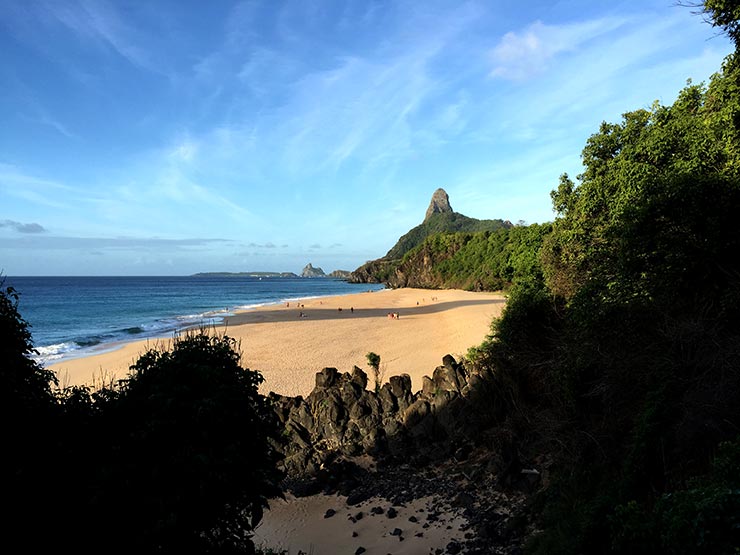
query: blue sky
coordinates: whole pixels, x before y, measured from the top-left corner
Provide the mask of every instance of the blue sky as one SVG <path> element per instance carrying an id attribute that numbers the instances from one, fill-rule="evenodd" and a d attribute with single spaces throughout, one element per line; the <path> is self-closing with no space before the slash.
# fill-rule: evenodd
<path id="1" fill-rule="evenodd" d="M 350 269 L 385 254 L 401 235 L 422 221 L 433 190 L 444 187 L 455 210 L 471 217 L 545 222 L 553 219 L 549 194 L 564 171 L 576 176 L 584 143 L 602 121 L 618 121 L 623 112 L 672 102 L 688 78 L 705 82 L 731 50 L 730 43 L 699 16 L 670 0 L 617 2 L 567 1 L 319 1 L 223 1 L 5 0 L 0 7 L 0 273 L 7 275 L 180 275 L 203 271 L 300 271 L 308 261 L 326 270 Z"/>

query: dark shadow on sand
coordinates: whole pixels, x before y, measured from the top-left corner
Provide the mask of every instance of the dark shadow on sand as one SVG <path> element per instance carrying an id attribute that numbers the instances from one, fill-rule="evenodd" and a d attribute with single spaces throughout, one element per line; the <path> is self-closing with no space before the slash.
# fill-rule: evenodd
<path id="1" fill-rule="evenodd" d="M 299 308 L 298 305 L 289 307 L 281 306 L 273 309 L 248 311 L 226 318 L 223 324 L 227 327 L 253 323 L 270 322 L 283 322 L 307 320 L 321 321 L 350 319 L 387 317 L 388 313 L 398 313 L 400 319 L 411 318 L 417 315 L 426 315 L 438 313 L 457 308 L 468 307 L 487 304 L 496 305 L 506 303 L 504 298 L 493 298 L 489 300 L 473 300 L 429 302 L 407 308 L 389 307 L 350 310 L 351 306 L 343 307 L 341 311 L 336 308 L 309 307 Z"/>

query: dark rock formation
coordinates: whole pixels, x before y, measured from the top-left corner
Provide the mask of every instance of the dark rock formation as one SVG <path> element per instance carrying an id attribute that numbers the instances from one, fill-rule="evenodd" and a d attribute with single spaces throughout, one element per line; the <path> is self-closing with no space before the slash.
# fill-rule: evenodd
<path id="1" fill-rule="evenodd" d="M 370 514 L 391 519 L 397 516 L 396 508 L 414 499 L 436 496 L 440 500 L 426 511 L 426 522 L 443 522 L 450 510 L 460 511 L 466 518 L 471 532 L 465 535 L 465 552 L 470 554 L 499 553 L 511 555 L 520 552 L 525 537 L 531 531 L 526 516 L 526 499 L 540 486 L 541 472 L 524 463 L 515 442 L 497 430 L 496 424 L 504 420 L 496 401 L 500 385 L 493 374 L 482 374 L 447 355 L 429 377 L 425 375 L 422 389 L 413 394 L 409 375 L 394 376 L 376 392 L 368 389 L 368 377 L 359 367 L 343 374 L 334 368 L 325 368 L 316 374 L 315 388 L 306 398 L 270 394 L 278 419 L 282 423 L 284 442 L 277 447 L 284 455 L 285 487 L 298 496 L 325 493 L 338 493 L 347 497 L 346 506 L 353 507 L 377 496 L 388 501 L 391 505 L 371 507 Z M 368 457 L 375 461 L 375 470 L 364 470 L 354 462 Z M 446 553 L 461 552 L 463 545 L 456 542 L 447 546 Z M 348 516 L 352 523 L 364 518 L 361 510 Z M 335 515 L 327 511 L 325 519 Z"/>
<path id="2" fill-rule="evenodd" d="M 354 367 L 351 373 L 340 373 L 336 368 L 325 368 L 316 374 L 315 389 L 305 398 L 270 394 L 287 440 L 281 448 L 285 456 L 284 469 L 290 479 L 303 479 L 315 476 L 329 461 L 364 454 L 385 457 L 421 456 L 431 458 L 452 454 L 457 441 L 474 437 L 483 421 L 493 414 L 487 411 L 473 410 L 470 372 L 448 354 L 440 366 L 435 369 L 431 378 L 425 377 L 422 389 L 414 394 L 411 389 L 411 378 L 406 374 L 391 377 L 377 392 L 367 389 L 368 377 L 362 369 Z"/>
<path id="3" fill-rule="evenodd" d="M 301 273 L 301 277 L 308 278 L 323 277 L 327 277 L 323 270 L 319 267 L 314 268 L 311 263 L 308 263 L 303 269 Z"/>
<path id="4" fill-rule="evenodd" d="M 452 213 L 453 211 L 449 202 L 449 197 L 445 190 L 439 187 L 433 194 L 430 204 L 426 212 L 424 221 L 428 220 L 434 213 Z"/>

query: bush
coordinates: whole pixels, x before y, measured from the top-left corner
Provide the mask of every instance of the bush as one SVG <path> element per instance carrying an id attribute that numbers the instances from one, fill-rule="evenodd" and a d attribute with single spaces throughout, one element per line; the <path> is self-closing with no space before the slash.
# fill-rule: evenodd
<path id="1" fill-rule="evenodd" d="M 132 368 L 132 377 L 123 381 L 112 405 L 104 416 L 110 431 L 110 441 L 106 446 L 108 467 L 100 475 L 101 496 L 96 502 L 98 512 L 105 514 L 105 522 L 98 521 L 99 528 L 113 534 L 106 522 L 112 521 L 132 531 L 121 543 L 129 551 L 152 551 L 172 553 L 194 550 L 200 552 L 248 552 L 252 550 L 251 531 L 260 519 L 268 498 L 278 495 L 277 454 L 273 447 L 279 436 L 277 421 L 267 399 L 257 392 L 262 379 L 259 373 L 241 368 L 237 345 L 231 337 L 211 335 L 202 330 L 175 339 L 172 351 L 155 348 L 143 354 Z"/>
<path id="2" fill-rule="evenodd" d="M 176 338 L 171 350 L 153 348 L 135 362 L 130 379 L 93 391 L 84 386 L 56 390 L 55 375 L 29 358 L 34 353 L 27 322 L 18 314 L 18 294 L 10 288 L 0 291 L 0 386 L 3 423 L 2 491 L 6 515 L 6 545 L 22 545 L 30 552 L 72 551 L 78 553 L 253 553 L 251 532 L 260 519 L 269 498 L 280 495 L 276 445 L 279 436 L 277 419 L 266 398 L 258 393 L 261 374 L 241 368 L 237 342 L 226 336 L 215 336 L 202 330 Z"/>

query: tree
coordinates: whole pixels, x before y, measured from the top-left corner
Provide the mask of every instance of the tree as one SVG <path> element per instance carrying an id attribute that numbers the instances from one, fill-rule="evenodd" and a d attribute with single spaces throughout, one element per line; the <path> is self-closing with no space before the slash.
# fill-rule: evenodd
<path id="1" fill-rule="evenodd" d="M 5 510 L 4 524 L 8 526 L 5 542 L 14 537 L 25 545 L 37 535 L 39 524 L 47 522 L 54 511 L 47 503 L 49 495 L 49 483 L 52 478 L 52 461 L 57 460 L 53 438 L 57 414 L 55 400 L 51 386 L 56 384 L 55 374 L 41 366 L 30 357 L 35 354 L 28 325 L 18 311 L 19 293 L 11 287 L 0 289 L 0 396 L 0 417 L 3 432 L 1 437 L 3 454 L 0 465 L 2 500 Z"/>
<path id="2" fill-rule="evenodd" d="M 704 13 L 708 15 L 713 26 L 721 27 L 735 43 L 737 48 L 740 44 L 740 1 L 736 0 L 705 0 L 703 3 L 704 9 Z"/>
<path id="3" fill-rule="evenodd" d="M 369 365 L 373 371 L 374 377 L 375 391 L 378 392 L 381 386 L 380 363 L 381 359 L 380 356 L 373 352 L 368 352 L 366 356 L 367 361 Z"/>
<path id="4" fill-rule="evenodd" d="M 55 375 L 30 358 L 34 351 L 27 322 L 18 314 L 18 293 L 9 288 L 0 292 L 0 386 L 3 428 L 2 501 L 5 514 L 3 532 L 6 545 L 21 545 L 30 552 L 73 551 L 77 553 L 252 553 L 251 532 L 260 519 L 269 498 L 280 495 L 276 445 L 279 436 L 277 420 L 268 400 L 257 392 L 263 376 L 241 367 L 238 346 L 232 338 L 210 334 L 203 330 L 175 338 L 171 351 L 156 347 L 143 354 L 133 366 L 130 378 L 94 391 L 84 386 L 58 390 Z"/>
<path id="5" fill-rule="evenodd" d="M 551 443 L 561 472 L 553 472 L 553 482 L 545 496 L 544 533 L 532 542 L 532 553 L 728 553 L 726 545 L 737 545 L 737 524 L 740 514 L 734 482 L 723 480 L 719 486 L 693 487 L 695 477 L 711 482 L 712 461 L 722 441 L 738 446 L 740 379 L 740 229 L 735 222 L 740 208 L 740 72 L 731 55 L 707 85 L 688 83 L 674 103 L 626 113 L 618 123 L 603 123 L 583 148 L 584 172 L 573 181 L 565 174 L 551 197 L 558 215 L 540 250 L 546 283 L 513 291 L 481 359 L 490 361 L 497 378 L 511 386 L 510 415 L 531 445 Z"/>

